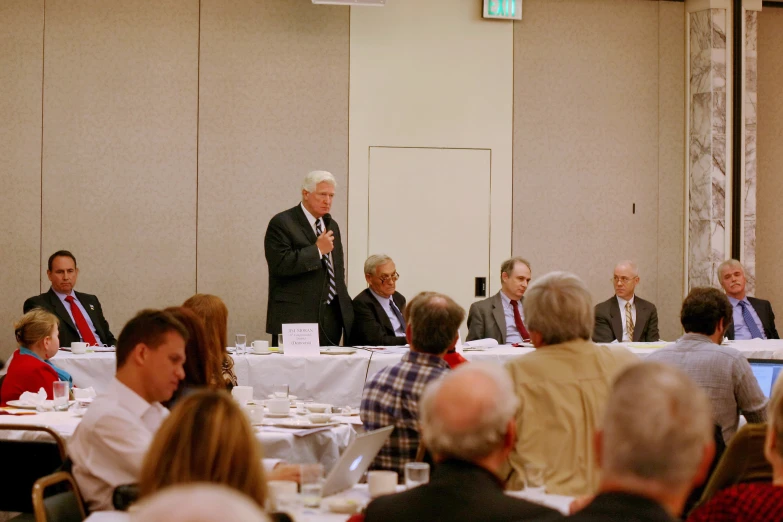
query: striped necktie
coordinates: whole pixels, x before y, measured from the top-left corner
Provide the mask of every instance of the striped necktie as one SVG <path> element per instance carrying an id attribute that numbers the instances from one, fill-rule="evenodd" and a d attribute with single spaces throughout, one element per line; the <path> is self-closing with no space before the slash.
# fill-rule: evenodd
<path id="1" fill-rule="evenodd" d="M 629 340 L 629 341 L 633 341 L 634 328 L 635 326 L 633 321 L 632 312 L 632 306 L 631 302 L 627 302 L 625 306 L 626 320 L 626 328 Z"/>
<path id="2" fill-rule="evenodd" d="M 744 301 L 738 301 L 741 307 L 742 315 L 744 321 L 751 335 L 751 338 L 764 338 L 750 312 L 750 311 L 747 307 L 747 303 Z"/>
<path id="3" fill-rule="evenodd" d="M 336 288 L 334 271 L 328 254 L 321 257 L 328 273 L 329 279 L 329 288 L 326 300 L 326 304 L 330 304 L 336 295 Z M 316 220 L 316 235 L 320 236 L 323 232 L 320 218 Z"/>

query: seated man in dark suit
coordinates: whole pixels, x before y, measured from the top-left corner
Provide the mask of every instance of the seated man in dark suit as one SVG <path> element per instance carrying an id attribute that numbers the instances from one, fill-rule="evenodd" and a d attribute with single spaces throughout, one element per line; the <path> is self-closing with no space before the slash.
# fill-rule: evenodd
<path id="1" fill-rule="evenodd" d="M 364 264 L 365 277 L 369 287 L 360 293 L 353 299 L 354 319 L 351 344 L 355 346 L 384 346 L 403 345 L 407 344 L 405 333 L 406 328 L 402 313 L 405 307 L 406 301 L 405 297 L 396 290 L 396 282 L 399 278 L 395 264 L 389 256 L 383 255 L 371 255 Z"/>
<path id="2" fill-rule="evenodd" d="M 103 314 L 100 302 L 96 296 L 74 291 L 79 273 L 74 255 L 67 250 L 60 250 L 49 256 L 47 275 L 51 283 L 51 287 L 48 292 L 27 299 L 22 307 L 25 314 L 34 308 L 42 308 L 56 315 L 59 319 L 59 339 L 61 347 L 69 347 L 72 343 L 81 341 L 93 345 L 101 344 L 112 346 L 117 343 Z"/>
<path id="3" fill-rule="evenodd" d="M 589 503 L 567 519 L 582 522 L 612 521 L 671 522 L 678 520 L 690 491 L 703 482 L 709 470 L 715 449 L 710 403 L 703 391 L 682 372 L 675 368 L 658 362 L 645 362 L 626 368 L 615 381 L 606 408 L 602 427 L 595 436 L 596 455 L 601 474 L 597 495 L 591 499 L 578 499 L 571 507 L 578 510 L 578 504 Z"/>
<path id="4" fill-rule="evenodd" d="M 620 342 L 654 342 L 659 340 L 657 310 L 654 304 L 635 296 L 635 287 L 639 283 L 638 266 L 632 261 L 622 261 L 616 265 L 613 277 L 615 296 L 595 306 L 595 326 L 593 334 L 593 341 L 600 343 L 609 343 L 616 340 Z"/>
<path id="5" fill-rule="evenodd" d="M 755 338 L 770 339 L 780 339 L 774 323 L 774 314 L 769 301 L 752 297 L 746 296 L 746 280 L 744 268 L 738 260 L 730 259 L 720 264 L 717 271 L 720 283 L 725 291 L 733 310 L 733 322 L 726 332 L 728 339 L 746 340 Z"/>
<path id="6" fill-rule="evenodd" d="M 531 278 L 531 269 L 528 261 L 520 257 L 514 257 L 503 262 L 501 266 L 501 290 L 492 297 L 473 303 L 470 308 L 467 321 L 468 329 L 467 341 L 488 338 L 493 338 L 501 344 L 512 344 L 531 339 L 524 323 L 523 297 Z"/>
<path id="7" fill-rule="evenodd" d="M 560 518 L 556 512 L 546 507 L 506 495 L 498 471 L 515 444 L 516 430 L 514 415 L 519 402 L 515 395 L 509 376 L 500 366 L 487 363 L 477 363 L 463 366 L 428 385 L 421 400 L 419 417 L 424 444 L 437 461 L 429 483 L 401 493 L 379 497 L 370 503 L 366 511 L 366 522 L 401 520 L 412 522 L 439 521 L 471 521 L 496 522 L 537 519 L 544 516 Z"/>

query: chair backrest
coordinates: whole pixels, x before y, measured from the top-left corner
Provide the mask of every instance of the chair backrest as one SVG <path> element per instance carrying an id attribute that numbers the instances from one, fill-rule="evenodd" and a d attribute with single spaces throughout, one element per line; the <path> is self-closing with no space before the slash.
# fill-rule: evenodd
<path id="1" fill-rule="evenodd" d="M 0 440 L 0 452 L 3 468 L 11 480 L 5 481 L 4 485 L 0 490 L 0 511 L 8 511 L 28 513 L 33 513 L 32 497 L 30 493 L 36 480 L 58 470 L 65 460 L 65 442 L 56 432 L 49 428 L 41 426 L 9 424 L 0 424 L 0 430 L 15 430 L 47 433 L 54 440 L 5 440 Z"/>
<path id="2" fill-rule="evenodd" d="M 70 473 L 61 471 L 41 478 L 35 482 L 32 491 L 32 498 L 36 522 L 82 522 L 86 517 L 84 506 L 77 484 Z M 45 495 L 47 489 L 56 489 L 56 493 L 49 496 Z"/>

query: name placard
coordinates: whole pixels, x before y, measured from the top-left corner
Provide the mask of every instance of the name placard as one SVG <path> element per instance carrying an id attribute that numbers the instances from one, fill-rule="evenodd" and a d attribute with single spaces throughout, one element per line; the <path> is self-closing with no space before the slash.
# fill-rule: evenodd
<path id="1" fill-rule="evenodd" d="M 284 356 L 314 356 L 319 355 L 320 351 L 319 332 L 317 323 L 299 323 L 295 324 L 282 324 L 282 332 L 284 340 Z"/>

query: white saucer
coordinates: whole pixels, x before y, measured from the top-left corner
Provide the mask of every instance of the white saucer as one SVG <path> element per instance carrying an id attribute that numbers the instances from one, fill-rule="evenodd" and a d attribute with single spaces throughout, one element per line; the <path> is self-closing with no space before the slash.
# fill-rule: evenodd
<path id="1" fill-rule="evenodd" d="M 274 418 L 288 418 L 290 415 L 290 413 L 280 414 L 265 412 L 265 417 Z"/>
<path id="2" fill-rule="evenodd" d="M 256 355 L 269 355 L 276 352 L 268 351 L 258 352 L 250 350 L 250 351 L 246 352 L 249 354 Z"/>
<path id="3" fill-rule="evenodd" d="M 304 419 L 292 419 L 290 420 L 274 420 L 263 423 L 268 426 L 298 429 L 305 429 L 327 427 L 335 426 L 340 424 L 339 422 L 333 421 L 325 423 L 312 423 Z"/>
<path id="4" fill-rule="evenodd" d="M 355 348 L 345 347 L 332 347 L 328 348 L 321 348 L 320 351 L 321 354 L 330 355 L 349 355 L 353 354 L 357 351 Z"/>

